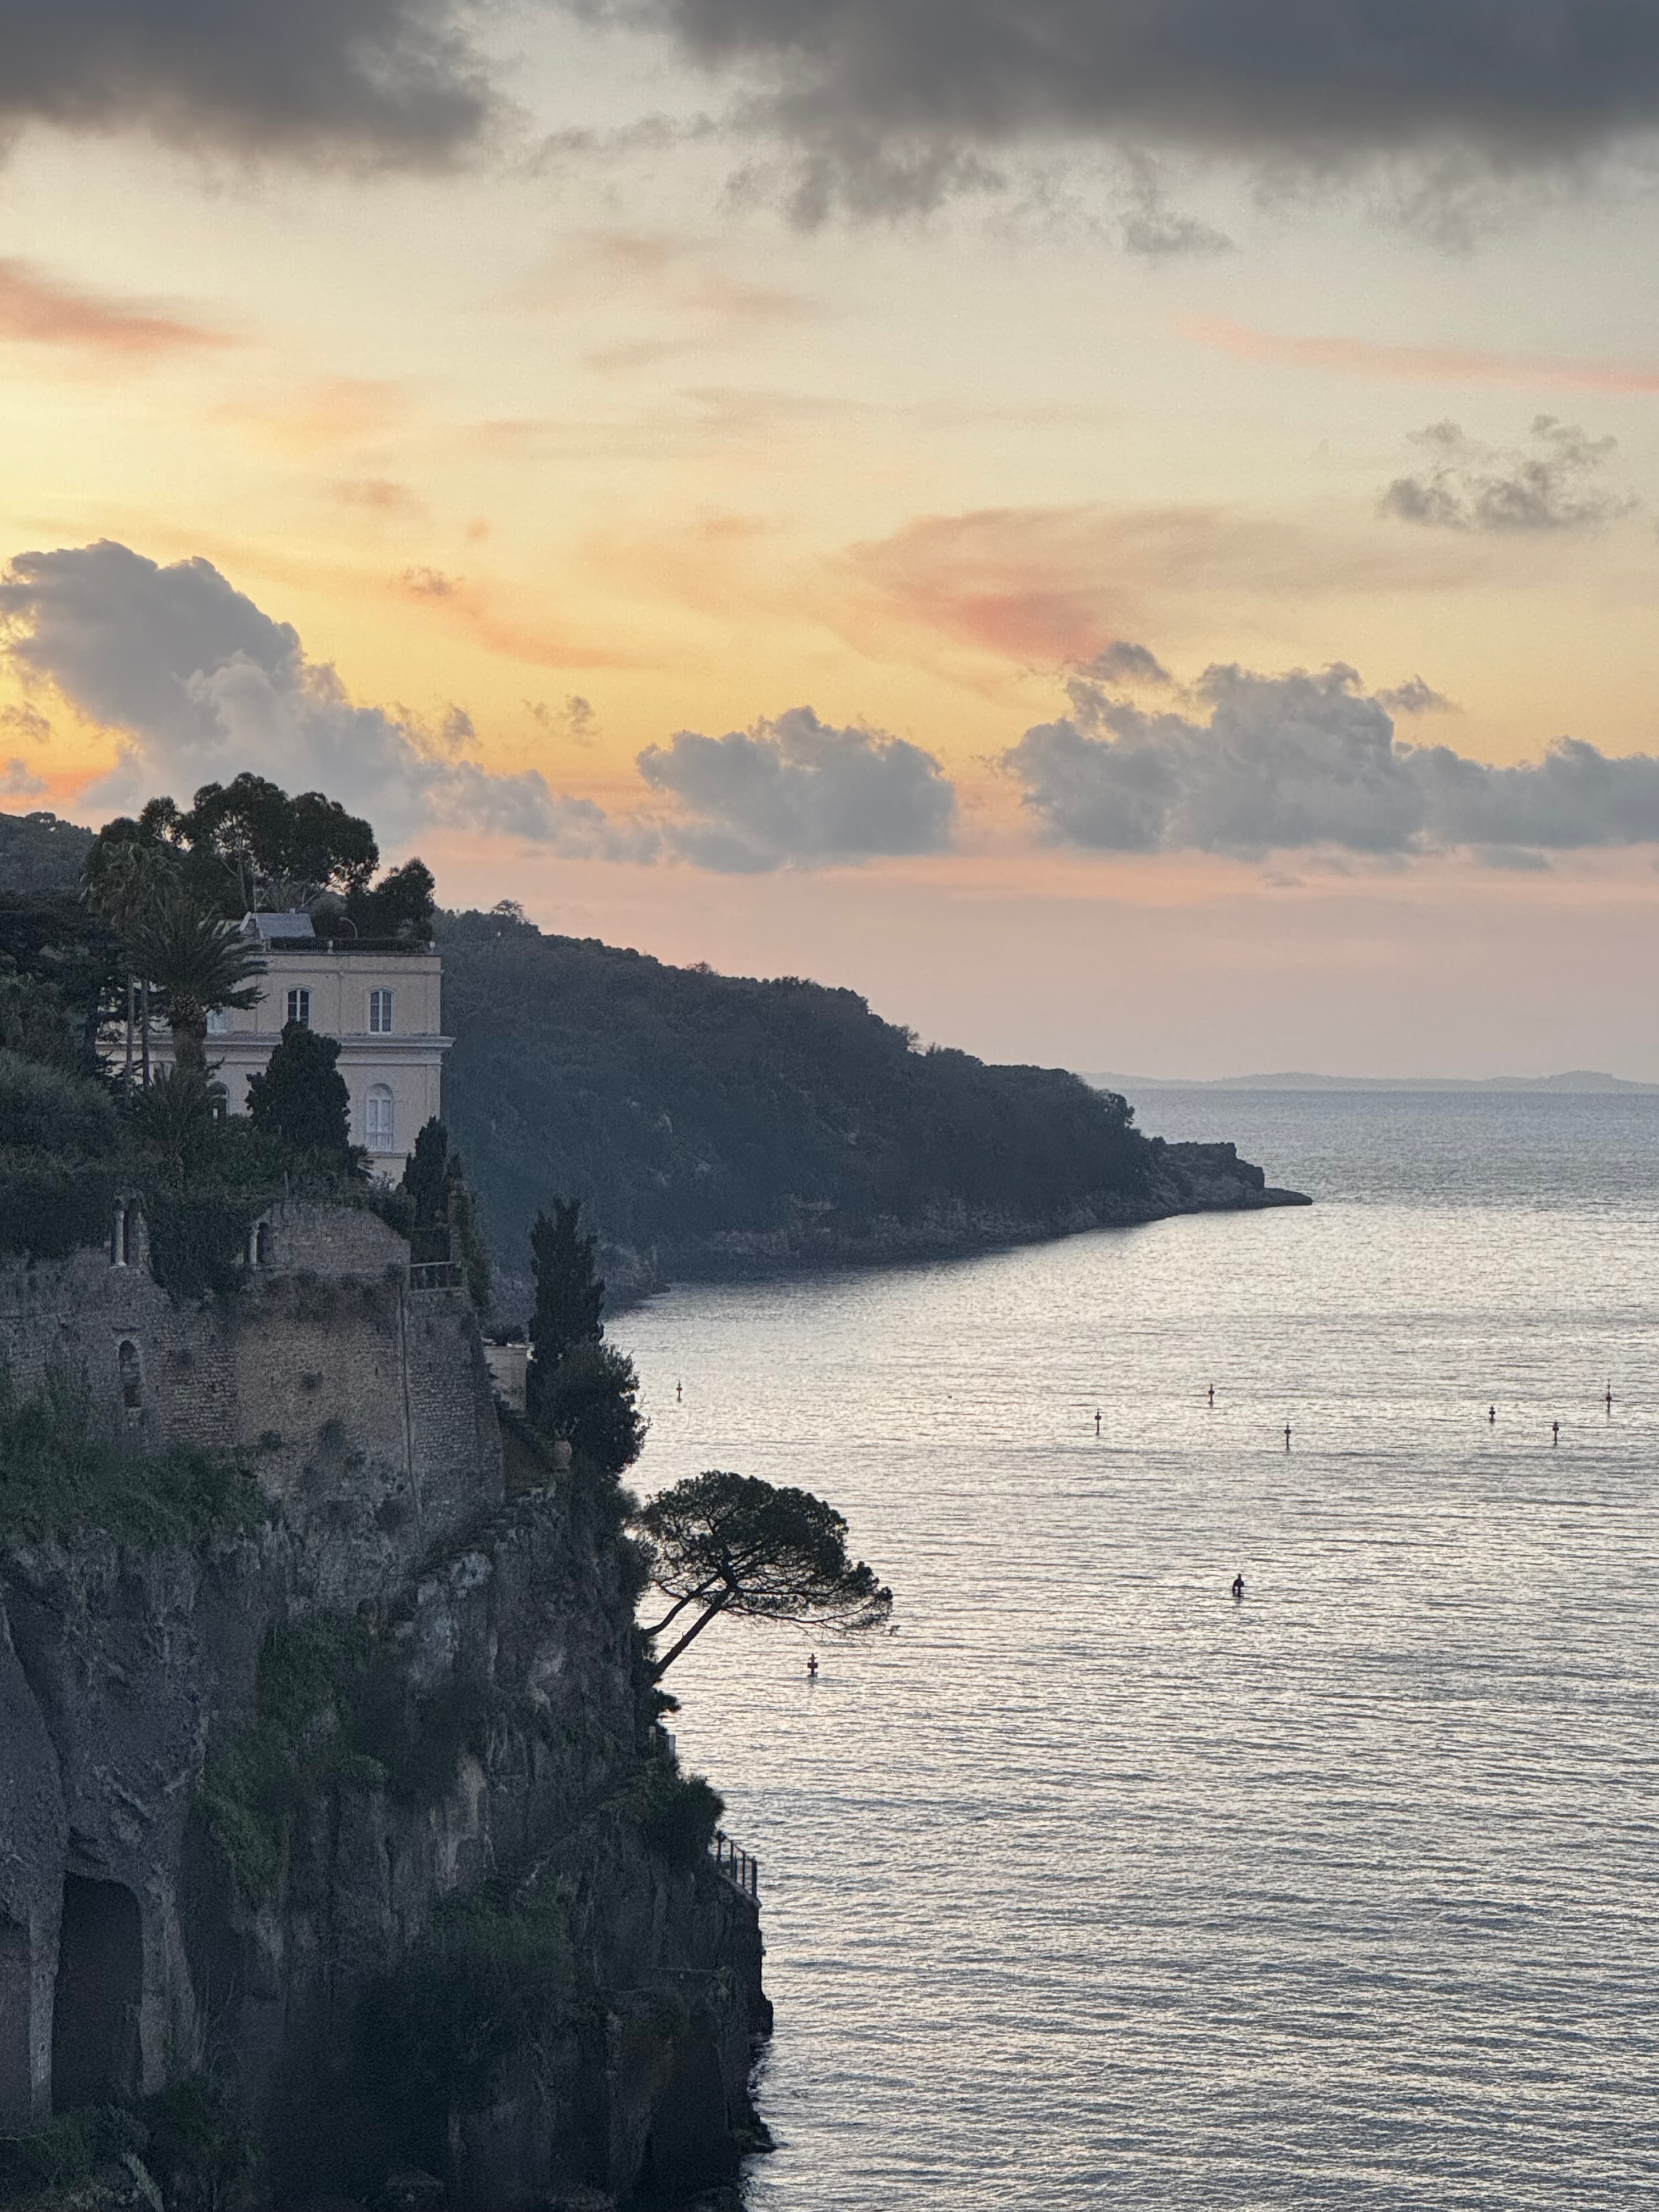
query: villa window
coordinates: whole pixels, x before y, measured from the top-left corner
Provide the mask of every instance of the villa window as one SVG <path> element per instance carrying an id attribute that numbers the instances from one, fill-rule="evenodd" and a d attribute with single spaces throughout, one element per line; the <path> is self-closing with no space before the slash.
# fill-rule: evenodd
<path id="1" fill-rule="evenodd" d="M 124 1340 L 118 1345 L 118 1369 L 124 1409 L 129 1419 L 136 1419 L 142 1409 L 143 1390 L 140 1356 L 136 1344 L 130 1340 Z"/>
<path id="2" fill-rule="evenodd" d="M 389 988 L 377 988 L 369 992 L 369 1030 L 372 1034 L 391 1034 L 393 1028 L 393 992 Z"/>
<path id="3" fill-rule="evenodd" d="M 370 1152 L 386 1152 L 394 1150 L 393 1096 L 390 1087 L 381 1085 L 371 1088 L 367 1096 L 365 1127 L 366 1143 Z"/>
<path id="4" fill-rule="evenodd" d="M 229 1022 L 228 1012 L 223 1008 L 209 1009 L 206 1018 L 206 1030 L 209 1036 L 222 1036 L 229 1033 Z"/>
<path id="5" fill-rule="evenodd" d="M 290 988 L 287 994 L 287 1023 L 307 1029 L 311 1026 L 311 994 L 307 988 Z"/>

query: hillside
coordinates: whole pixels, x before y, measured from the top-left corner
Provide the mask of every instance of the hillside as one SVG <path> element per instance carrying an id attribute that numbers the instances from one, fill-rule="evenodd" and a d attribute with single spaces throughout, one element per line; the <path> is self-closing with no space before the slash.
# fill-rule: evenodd
<path id="1" fill-rule="evenodd" d="M 529 1223 L 556 1194 L 580 1195 L 605 1243 L 612 1288 L 626 1292 L 663 1277 L 694 1278 L 794 1266 L 921 1256 L 1212 1206 L 1275 1203 L 1261 1177 L 1222 1147 L 1167 1147 L 1140 1134 L 1124 1101 L 1060 1071 L 988 1065 L 958 1050 L 917 1049 L 909 1033 L 878 1018 L 855 993 L 791 979 L 765 981 L 682 969 L 594 941 L 550 936 L 513 918 L 472 913 L 442 917 L 446 1022 L 457 1041 L 446 1075 L 446 1117 L 467 1164 L 509 1311 L 523 1283 Z"/>

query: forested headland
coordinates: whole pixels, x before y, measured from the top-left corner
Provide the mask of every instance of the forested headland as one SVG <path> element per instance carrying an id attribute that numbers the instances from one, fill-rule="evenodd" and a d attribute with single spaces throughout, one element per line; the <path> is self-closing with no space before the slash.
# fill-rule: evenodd
<path id="1" fill-rule="evenodd" d="M 523 1251 L 530 1218 L 556 1194 L 577 1196 L 603 1237 L 612 1294 L 671 1279 L 924 1256 L 1213 1206 L 1261 1205 L 1280 1198 L 1226 1146 L 1169 1146 L 1137 1131 L 1127 1102 L 1060 1070 L 987 1064 L 957 1049 L 919 1047 L 911 1032 L 878 1018 L 856 993 L 793 978 L 763 981 L 678 967 L 596 941 L 545 934 L 511 910 L 440 915 L 447 1025 L 457 1039 L 446 1073 L 446 1118 L 466 1162 L 492 1250 L 505 1256 Z"/>
<path id="2" fill-rule="evenodd" d="M 509 1321 L 529 1310 L 528 1237 L 536 1214 L 574 1197 L 599 1237 L 613 1304 L 667 1280 L 927 1257 L 1188 1211 L 1287 1202 L 1227 1146 L 1169 1146 L 1139 1131 L 1127 1103 L 1061 1070 L 987 1064 L 962 1051 L 929 1045 L 875 1014 L 856 993 L 796 978 L 739 978 L 538 929 L 510 904 L 489 912 L 436 913 L 434 931 L 444 961 L 444 1023 L 456 1040 L 445 1074 L 445 1118 L 463 1159 L 497 1270 L 498 1311 Z M 96 1030 L 118 1003 L 125 969 L 112 932 L 80 896 L 92 835 L 47 815 L 0 817 L 0 1046 L 52 1061 L 57 1078 L 90 1079 Z M 373 889 L 349 853 L 338 860 L 344 894 L 325 893 L 368 927 L 433 927 L 429 877 L 414 862 Z M 225 917 L 240 909 L 243 887 L 224 872 L 222 827 L 158 815 L 155 832 Z M 130 1174 L 108 1107 L 93 1101 L 110 1127 L 96 1164 Z M 43 989 L 56 1005 L 50 1050 L 25 1038 L 25 1018 L 39 1025 Z M 82 1160 L 69 1177 L 100 1218 L 105 1194 Z M 316 801 L 324 842 L 358 825 Z M 49 1210 L 64 1187 L 33 1194 Z M 98 849 L 125 853 L 106 830 Z"/>

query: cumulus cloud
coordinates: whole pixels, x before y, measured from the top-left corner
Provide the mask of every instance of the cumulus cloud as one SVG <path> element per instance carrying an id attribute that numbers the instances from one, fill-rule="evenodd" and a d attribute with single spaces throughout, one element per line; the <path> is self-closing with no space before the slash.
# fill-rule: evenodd
<path id="1" fill-rule="evenodd" d="M 1413 675 L 1397 686 L 1382 689 L 1374 695 L 1378 703 L 1393 715 L 1419 716 L 1431 714 L 1459 712 L 1455 702 L 1427 684 L 1420 676 Z"/>
<path id="2" fill-rule="evenodd" d="M 1433 7 L 1377 6 L 1373 0 L 611 0 L 614 15 L 662 26 L 697 63 L 745 76 L 758 116 L 800 149 L 804 212 L 839 201 L 852 209 L 926 205 L 961 184 L 982 182 L 986 154 L 1019 143 L 1109 138 L 1128 146 L 1169 146 L 1273 163 L 1300 158 L 1325 170 L 1370 155 L 1421 155 L 1430 168 L 1516 173 L 1566 161 L 1651 127 L 1659 115 L 1659 14 L 1631 0 L 1437 0 Z"/>
<path id="3" fill-rule="evenodd" d="M 943 850 L 950 843 L 956 797 L 936 758 L 907 741 L 865 728 L 827 726 L 809 707 L 799 707 L 744 732 L 714 738 L 681 731 L 666 747 L 649 746 L 637 762 L 647 784 L 677 801 L 682 812 L 664 831 L 672 852 L 701 866 L 729 872 L 757 872 L 782 866 Z"/>
<path id="4" fill-rule="evenodd" d="M 401 842 L 434 825 L 511 834 L 571 855 L 648 859 L 657 848 L 654 832 L 610 820 L 598 805 L 556 794 L 536 771 L 499 775 L 460 755 L 472 732 L 464 711 L 453 708 L 428 731 L 407 715 L 352 703 L 333 666 L 308 660 L 295 629 L 270 618 L 204 559 L 163 566 L 107 540 L 90 546 L 16 556 L 0 586 L 6 656 L 27 684 L 47 683 L 88 719 L 125 737 L 121 767 L 90 797 L 114 811 L 163 788 L 186 798 L 198 785 L 254 767 L 296 788 L 319 788 L 371 817 L 391 842 Z"/>
<path id="5" fill-rule="evenodd" d="M 1321 672 L 1264 676 L 1232 665 L 1211 666 L 1192 691 L 1198 713 L 1149 713 L 1101 685 L 1073 680 L 1070 717 L 1033 727 L 1000 758 L 1047 842 L 1103 851 L 1146 853 L 1189 848 L 1254 859 L 1275 851 L 1326 848 L 1361 854 L 1400 856 L 1464 846 L 1496 866 L 1530 866 L 1547 851 L 1659 842 L 1659 758 L 1645 754 L 1612 757 L 1586 741 L 1562 738 L 1539 763 L 1502 768 L 1469 759 L 1444 746 L 1400 743 L 1384 695 L 1366 694 L 1354 670 L 1338 665 Z"/>
<path id="6" fill-rule="evenodd" d="M 1460 531 L 1499 532 L 1595 530 L 1635 510 L 1636 499 L 1603 489 L 1595 478 L 1617 443 L 1611 436 L 1592 439 L 1581 428 L 1542 413 L 1531 422 L 1531 450 L 1498 449 L 1466 436 L 1455 422 L 1442 421 L 1413 434 L 1411 441 L 1430 457 L 1426 471 L 1391 483 L 1381 501 L 1383 513 L 1413 524 Z"/>
<path id="7" fill-rule="evenodd" d="M 357 167 L 441 164 L 478 136 L 498 107 L 483 63 L 466 35 L 471 0 L 242 0 L 242 4 L 204 5 L 189 0 L 0 0 L 5 67 L 0 76 L 0 130 L 36 121 L 80 131 L 142 126 L 173 144 L 343 161 Z"/>
<path id="8" fill-rule="evenodd" d="M 1127 641 L 1118 641 L 1109 645 L 1079 669 L 1078 675 L 1082 679 L 1133 687 L 1139 685 L 1167 688 L 1173 681 L 1169 672 L 1146 646 Z"/>

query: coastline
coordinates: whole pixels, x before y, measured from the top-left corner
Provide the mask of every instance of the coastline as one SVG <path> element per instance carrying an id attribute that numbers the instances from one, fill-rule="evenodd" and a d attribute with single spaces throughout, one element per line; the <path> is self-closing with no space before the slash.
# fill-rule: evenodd
<path id="1" fill-rule="evenodd" d="M 1240 1158 L 1232 1143 L 1171 1143 L 1154 1139 L 1158 1158 L 1146 1190 L 1135 1194 L 1106 1194 L 1058 1218 L 1037 1220 L 999 1210 L 968 1210 L 912 1224 L 880 1217 L 856 1233 L 825 1222 L 817 1209 L 803 1203 L 788 1228 L 766 1232 L 722 1232 L 692 1248 L 642 1254 L 614 1246 L 604 1254 L 607 1313 L 620 1315 L 682 1283 L 753 1282 L 957 1260 L 1047 1243 L 1103 1229 L 1129 1228 L 1201 1212 L 1238 1212 L 1311 1206 L 1310 1194 L 1267 1184 L 1264 1170 Z"/>

